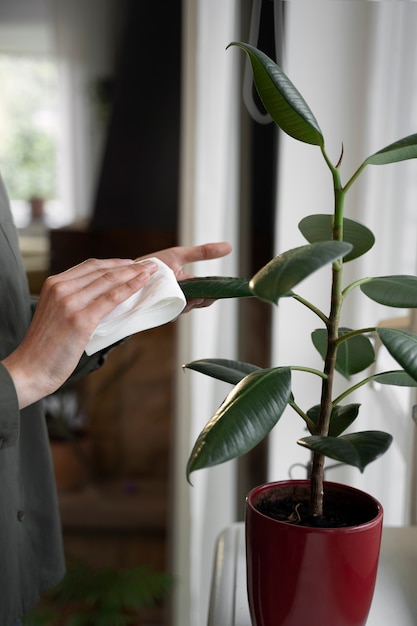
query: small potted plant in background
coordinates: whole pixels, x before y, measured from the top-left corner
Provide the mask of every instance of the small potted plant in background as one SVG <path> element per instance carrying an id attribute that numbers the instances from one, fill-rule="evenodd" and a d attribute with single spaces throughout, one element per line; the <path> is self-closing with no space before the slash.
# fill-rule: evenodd
<path id="1" fill-rule="evenodd" d="M 67 574 L 60 584 L 44 595 L 41 603 L 23 619 L 24 626 L 123 626 L 132 625 L 139 626 L 144 623 L 142 619 L 144 611 L 154 607 L 168 595 L 172 588 L 173 580 L 167 573 L 155 571 L 145 566 L 138 566 L 118 570 L 107 568 L 97 568 L 79 560 L 69 560 Z"/>
<path id="2" fill-rule="evenodd" d="M 325 457 L 357 467 L 362 471 L 389 448 L 392 438 L 390 434 L 379 431 L 346 432 L 359 416 L 359 404 L 346 401 L 357 388 L 372 381 L 382 384 L 405 386 L 417 386 L 417 336 L 402 330 L 373 326 L 357 329 L 340 325 L 342 306 L 354 288 L 381 305 L 408 309 L 417 307 L 417 276 L 383 276 L 359 279 L 350 284 L 343 284 L 343 266 L 368 252 L 373 246 L 374 236 L 367 227 L 344 216 L 346 195 L 368 165 L 382 165 L 417 157 L 417 135 L 411 135 L 384 148 L 366 158 L 346 183 L 341 181 L 342 158 L 334 165 L 328 157 L 322 132 L 315 117 L 299 92 L 278 66 L 257 48 L 241 43 L 233 43 L 248 55 L 253 71 L 255 86 L 266 109 L 276 124 L 296 140 L 317 146 L 330 172 L 334 201 L 332 213 L 305 217 L 298 226 L 308 244 L 279 254 L 250 279 L 214 277 L 190 279 L 180 284 L 188 297 L 254 297 L 276 304 L 282 298 L 293 298 L 315 314 L 319 327 L 312 331 L 312 342 L 324 360 L 323 370 L 318 370 L 305 365 L 282 365 L 265 369 L 247 363 L 211 358 L 190 363 L 186 367 L 235 385 L 197 439 L 187 464 L 187 479 L 193 471 L 224 462 L 246 453 L 266 437 L 279 420 L 288 404 L 298 415 L 310 433 L 296 442 L 311 451 L 312 461 L 309 480 L 273 483 L 255 488 L 246 499 L 246 535 L 248 594 L 253 626 L 291 626 L 310 625 L 365 626 L 371 603 L 377 570 L 382 524 L 382 506 L 373 498 L 360 490 L 324 481 Z M 348 380 L 352 374 L 364 372 L 375 361 L 374 340 L 377 336 L 398 364 L 398 370 L 367 375 L 335 397 L 333 384 L 337 372 Z M 329 267 L 329 311 L 322 310 L 294 290 L 300 282 L 325 265 Z M 312 375 L 321 380 L 321 394 L 314 407 L 303 407 L 303 399 L 294 396 L 291 382 L 293 375 Z"/>
<path id="3" fill-rule="evenodd" d="M 32 219 L 39 220 L 44 217 L 44 205 L 46 201 L 55 197 L 56 191 L 56 152 L 54 138 L 49 132 L 38 127 L 32 123 L 18 127 L 10 139 L 10 143 L 7 153 L 7 159 L 2 167 L 9 194 L 12 199 L 25 200 L 29 203 Z"/>

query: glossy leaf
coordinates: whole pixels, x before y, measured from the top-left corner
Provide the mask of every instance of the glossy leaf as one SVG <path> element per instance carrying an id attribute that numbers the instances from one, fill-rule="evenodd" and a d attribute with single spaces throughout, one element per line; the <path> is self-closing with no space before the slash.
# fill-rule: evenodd
<path id="1" fill-rule="evenodd" d="M 417 386 L 417 380 L 413 379 L 408 373 L 402 370 L 394 370 L 387 372 L 379 373 L 372 376 L 372 380 L 380 384 L 390 385 L 394 386 L 415 387 Z"/>
<path id="2" fill-rule="evenodd" d="M 323 136 L 317 121 L 307 104 L 299 92 L 282 70 L 265 54 L 251 45 L 233 41 L 230 46 L 237 46 L 246 52 L 251 63 L 255 86 L 266 110 L 277 125 L 285 132 L 297 140 L 314 145 L 323 146 L 324 142 Z"/>
<path id="3" fill-rule="evenodd" d="M 406 137 L 387 146 L 369 157 L 365 160 L 365 164 L 382 165 L 410 159 L 417 158 L 417 133 Z"/>
<path id="4" fill-rule="evenodd" d="M 245 377 L 230 393 L 200 434 L 191 453 L 187 466 L 187 475 L 188 481 L 191 472 L 221 463 L 245 454 L 266 437 L 280 418 L 290 398 L 291 390 L 291 373 L 289 368 L 273 368 L 254 372 Z"/>
<path id="5" fill-rule="evenodd" d="M 250 281 L 250 288 L 257 297 L 277 304 L 279 298 L 287 295 L 291 292 L 292 288 L 320 268 L 339 259 L 351 250 L 351 244 L 337 241 L 326 241 L 295 248 L 281 254 L 273 259 L 256 274 Z"/>
<path id="6" fill-rule="evenodd" d="M 347 405 L 337 405 L 332 408 L 329 431 L 328 436 L 337 437 L 347 429 L 355 420 L 359 413 L 360 404 L 351 404 Z M 307 414 L 314 424 L 317 425 L 319 416 L 320 405 L 316 405 L 308 410 Z"/>
<path id="7" fill-rule="evenodd" d="M 352 250 L 343 258 L 344 262 L 348 262 L 361 256 L 371 249 L 375 242 L 375 238 L 372 232 L 365 226 L 355 221 L 345 218 L 343 220 L 343 240 L 352 244 Z M 308 216 L 302 219 L 299 224 L 299 229 L 305 238 L 311 243 L 332 240 L 332 235 L 333 215 L 317 214 Z"/>
<path id="8" fill-rule="evenodd" d="M 334 437 L 310 436 L 299 440 L 298 443 L 302 446 L 331 458 L 342 463 L 358 467 L 362 473 L 368 464 L 375 460 L 387 451 L 392 442 L 392 436 L 387 433 L 380 431 L 365 431 Z"/>
<path id="9" fill-rule="evenodd" d="M 380 339 L 391 355 L 413 379 L 417 380 L 417 335 L 401 330 L 386 328 L 377 328 L 376 331 Z"/>
<path id="10" fill-rule="evenodd" d="M 362 335 L 356 335 L 340 343 L 338 348 L 336 360 L 336 370 L 348 380 L 352 375 L 364 370 L 375 361 L 375 352 L 372 343 L 369 338 Z M 324 360 L 327 348 L 327 330 L 323 329 L 318 329 L 313 331 L 311 336 L 314 345 Z M 351 331 L 347 328 L 339 328 L 339 338 Z"/>
<path id="11" fill-rule="evenodd" d="M 179 284 L 187 299 L 199 298 L 215 299 L 249 297 L 254 296 L 249 287 L 249 280 L 245 278 L 208 276 L 209 277 L 199 277 L 182 280 Z"/>
<path id="12" fill-rule="evenodd" d="M 222 359 L 202 359 L 184 365 L 185 368 L 200 372 L 216 379 L 233 384 L 237 384 L 239 382 L 247 375 L 252 372 L 259 370 L 259 367 L 251 364 L 232 360 Z"/>
<path id="13" fill-rule="evenodd" d="M 417 277 L 405 275 L 394 275 L 392 276 L 386 276 L 371 278 L 364 283 L 360 285 L 361 290 L 371 299 L 381 304 L 393 307 L 404 308 L 417 308 Z"/>

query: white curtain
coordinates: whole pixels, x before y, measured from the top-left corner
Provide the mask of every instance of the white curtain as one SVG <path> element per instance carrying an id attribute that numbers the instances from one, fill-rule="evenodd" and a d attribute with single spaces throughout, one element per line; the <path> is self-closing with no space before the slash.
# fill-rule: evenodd
<path id="1" fill-rule="evenodd" d="M 344 143 L 343 174 L 344 183 L 367 156 L 392 142 L 417 130 L 417 31 L 417 4 L 410 2 L 334 2 L 318 0 L 314 2 L 286 2 L 284 69 L 303 95 L 318 120 L 324 135 L 329 156 L 336 163 Z M 365 276 L 415 272 L 417 176 L 417 161 L 386 166 L 367 168 L 355 190 L 348 196 L 346 216 L 364 223 L 376 234 L 376 243 L 372 251 L 362 259 L 346 266 L 346 282 Z M 355 425 L 355 430 L 376 429 L 386 430 L 394 435 L 395 442 L 387 454 L 366 469 L 362 475 L 356 470 L 332 470 L 327 476 L 329 480 L 343 480 L 373 493 L 385 506 L 385 524 L 403 524 L 409 521 L 410 484 L 415 426 L 411 419 L 411 395 L 393 388 L 363 389 L 354 399 L 362 404 L 360 415 Z M 298 220 L 311 213 L 332 212 L 331 178 L 318 149 L 297 142 L 285 136 L 281 140 L 277 203 L 277 252 L 305 243 L 297 228 Z M 309 332 L 316 323 L 313 315 L 289 300 L 281 304 L 275 320 L 275 359 L 281 363 L 321 365 L 309 340 Z M 270 478 L 285 479 L 294 460 L 305 463 L 309 460 L 308 454 L 296 446 L 295 440 L 304 433 L 295 412 L 287 412 L 274 432 L 271 444 Z M 408 312 L 381 308 L 357 293 L 349 297 L 344 324 L 359 327 L 371 326 L 388 317 L 405 316 Z M 305 297 L 325 306 L 328 294 L 328 271 L 324 270 L 304 283 L 302 290 Z M 296 393 L 305 408 L 317 403 L 318 384 L 301 374 L 296 376 Z M 293 331 L 297 325 L 297 338 L 294 342 Z"/>
<path id="2" fill-rule="evenodd" d="M 184 245 L 226 240 L 234 245 L 234 253 L 227 258 L 194 268 L 199 275 L 237 275 L 238 152 L 240 78 L 237 69 L 238 55 L 224 49 L 235 38 L 239 27 L 238 2 L 219 0 L 185 0 L 184 5 L 184 49 L 183 60 L 184 76 L 182 130 L 181 219 L 181 240 Z M 225 386 L 194 372 L 179 373 L 176 439 L 175 494 L 173 545 L 174 572 L 177 580 L 173 609 L 175 626 L 205 626 L 207 619 L 213 557 L 216 535 L 234 519 L 235 469 L 233 462 L 192 474 L 193 487 L 187 484 L 185 476 L 186 462 L 198 434 L 229 390 Z M 181 319 L 179 349 L 181 362 L 208 357 L 234 357 L 236 341 L 236 303 L 223 301 L 205 310 L 195 311 Z"/>

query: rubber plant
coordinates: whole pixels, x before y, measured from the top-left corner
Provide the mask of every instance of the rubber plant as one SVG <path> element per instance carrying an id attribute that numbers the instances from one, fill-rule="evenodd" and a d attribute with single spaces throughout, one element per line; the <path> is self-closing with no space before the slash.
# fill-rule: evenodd
<path id="1" fill-rule="evenodd" d="M 359 415 L 359 404 L 344 402 L 354 390 L 372 381 L 385 385 L 417 386 L 417 335 L 393 328 L 375 327 L 353 329 L 340 326 L 341 312 L 345 301 L 354 289 L 360 289 L 364 295 L 383 305 L 408 309 L 417 307 L 417 277 L 405 275 L 369 277 L 344 285 L 343 266 L 368 252 L 374 244 L 374 235 L 367 227 L 344 216 L 346 196 L 365 168 L 371 165 L 383 165 L 417 157 L 417 133 L 391 144 L 366 158 L 346 182 L 342 183 L 340 167 L 342 158 L 334 165 L 327 155 L 324 137 L 315 117 L 300 93 L 280 68 L 259 49 L 244 43 L 232 42 L 246 53 L 250 61 L 256 88 L 265 108 L 278 127 L 296 140 L 316 146 L 330 171 L 334 198 L 333 213 L 325 215 L 312 215 L 302 219 L 298 227 L 308 244 L 280 253 L 250 279 L 219 277 L 194 278 L 180 283 L 188 297 L 254 297 L 275 304 L 282 298 L 292 298 L 315 313 L 320 325 L 311 335 L 313 343 L 323 358 L 323 369 L 319 370 L 303 365 L 282 365 L 265 369 L 243 362 L 212 358 L 191 362 L 184 366 L 235 385 L 198 437 L 190 456 L 187 467 L 187 480 L 193 471 L 221 463 L 244 454 L 263 440 L 277 423 L 287 405 L 291 406 L 304 422 L 310 434 L 299 439 L 297 443 L 312 452 L 309 514 L 318 519 L 323 515 L 323 489 L 325 456 L 356 467 L 361 471 L 386 451 L 393 439 L 390 434 L 378 430 L 345 433 Z M 351 375 L 366 371 L 375 359 L 373 341 L 379 339 L 398 364 L 399 369 L 367 375 L 354 384 L 348 383 L 345 391 L 335 398 L 333 389 L 335 371 L 349 380 Z M 297 293 L 295 289 L 300 282 L 328 263 L 329 267 L 329 311 L 323 311 Z M 292 392 L 291 380 L 294 371 L 302 371 L 321 378 L 321 396 L 317 405 L 307 409 L 301 407 Z"/>

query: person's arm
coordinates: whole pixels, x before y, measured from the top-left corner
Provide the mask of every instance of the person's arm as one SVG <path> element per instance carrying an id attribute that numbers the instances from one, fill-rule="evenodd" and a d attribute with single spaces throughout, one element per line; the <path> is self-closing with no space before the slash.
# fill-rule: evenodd
<path id="1" fill-rule="evenodd" d="M 20 409 L 56 391 L 68 378 L 76 367 L 93 332 L 101 318 L 139 289 L 144 286 L 156 268 L 155 263 L 136 263 L 130 260 L 113 259 L 109 260 L 97 260 L 91 259 L 62 273 L 48 278 L 43 285 L 37 307 L 27 333 L 20 345 L 8 356 L 2 362 L 13 380 Z"/>
<path id="2" fill-rule="evenodd" d="M 0 450 L 16 444 L 19 434 L 19 404 L 14 382 L 7 368 L 0 362 L 0 414 L 1 418 L 0 439 Z"/>
<path id="3" fill-rule="evenodd" d="M 158 257 L 170 267 L 178 280 L 191 276 L 184 269 L 185 265 L 199 261 L 212 259 L 224 256 L 232 250 L 228 243 L 214 243 L 190 247 L 174 247 L 134 261 L 121 259 L 101 260 L 91 259 L 62 273 L 48 278 L 44 284 L 28 332 L 19 346 L 1 362 L 13 381 L 20 409 L 54 392 L 67 380 L 78 366 L 79 372 L 92 369 L 85 359 L 84 350 L 99 321 L 119 304 L 145 285 L 156 268 L 156 264 L 145 259 L 150 256 Z M 186 309 L 209 305 L 210 301 L 197 300 L 188 302 Z"/>

